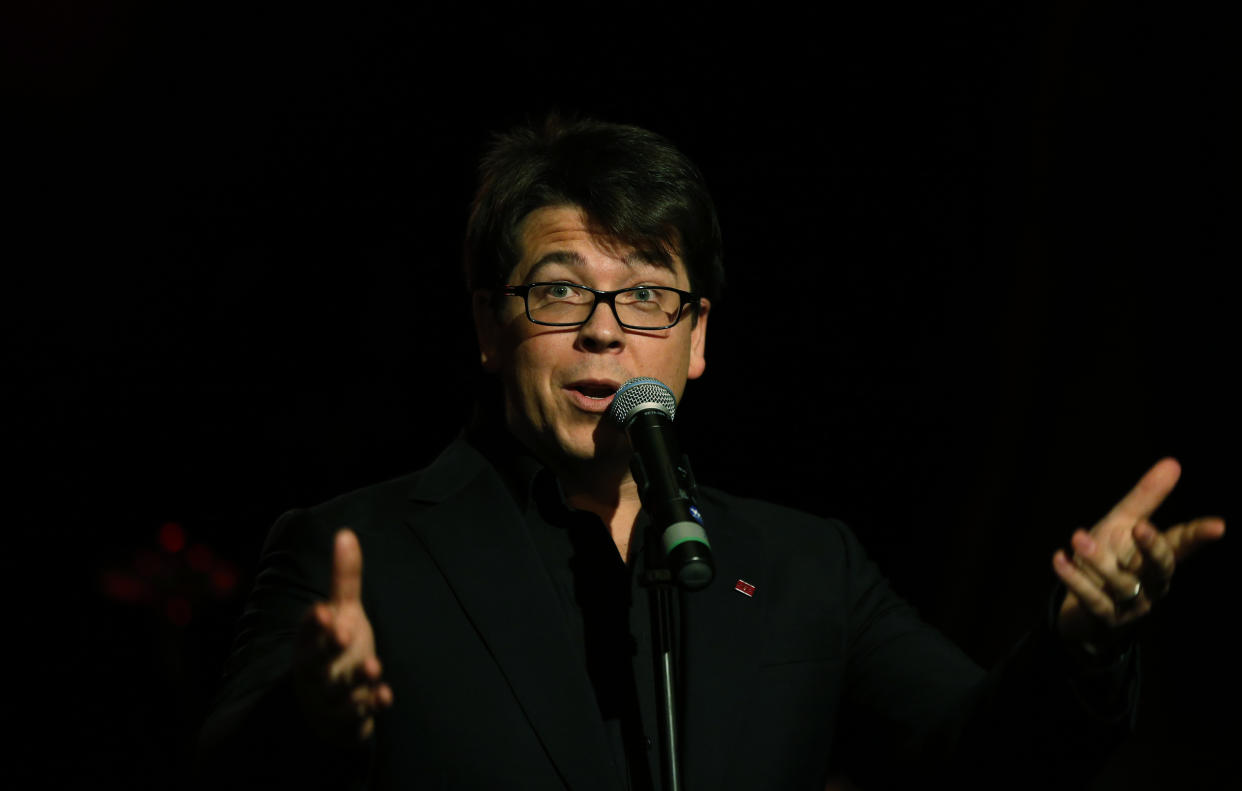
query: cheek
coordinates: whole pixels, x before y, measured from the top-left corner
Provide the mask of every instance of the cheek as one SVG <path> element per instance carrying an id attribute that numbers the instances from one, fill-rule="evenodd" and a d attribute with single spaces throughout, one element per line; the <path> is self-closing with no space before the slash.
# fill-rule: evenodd
<path id="1" fill-rule="evenodd" d="M 521 410 L 528 413 L 544 411 L 549 389 L 549 367 L 536 339 L 528 339 L 514 347 L 513 364 L 510 369 L 510 389 L 519 401 Z"/>
<path id="2" fill-rule="evenodd" d="M 677 353 L 663 357 L 658 367 L 659 373 L 658 377 L 674 390 L 675 395 L 680 400 L 684 388 L 690 361 L 690 355 L 688 347 L 683 342 L 678 348 Z"/>

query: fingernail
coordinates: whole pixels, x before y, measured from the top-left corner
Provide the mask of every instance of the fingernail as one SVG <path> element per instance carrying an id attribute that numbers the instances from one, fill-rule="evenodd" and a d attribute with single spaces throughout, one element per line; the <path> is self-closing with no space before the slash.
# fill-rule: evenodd
<path id="1" fill-rule="evenodd" d="M 1093 539 L 1086 532 L 1080 532 L 1074 536 L 1074 544 L 1081 552 L 1091 553 L 1095 551 L 1096 545 Z"/>

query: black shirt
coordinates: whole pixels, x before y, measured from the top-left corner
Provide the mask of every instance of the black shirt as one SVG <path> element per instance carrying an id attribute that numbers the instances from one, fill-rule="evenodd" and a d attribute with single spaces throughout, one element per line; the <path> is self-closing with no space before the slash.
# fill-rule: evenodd
<path id="1" fill-rule="evenodd" d="M 643 581 L 648 518 L 641 512 L 633 533 L 630 564 L 623 561 L 606 525 L 596 514 L 568 507 L 556 476 L 506 431 L 491 433 L 470 432 L 470 441 L 497 466 L 521 511 L 530 535 L 557 594 L 568 631 L 595 692 L 601 719 L 611 738 L 616 765 L 633 791 L 653 791 L 662 787 L 657 724 L 657 679 L 652 637 L 653 593 Z"/>

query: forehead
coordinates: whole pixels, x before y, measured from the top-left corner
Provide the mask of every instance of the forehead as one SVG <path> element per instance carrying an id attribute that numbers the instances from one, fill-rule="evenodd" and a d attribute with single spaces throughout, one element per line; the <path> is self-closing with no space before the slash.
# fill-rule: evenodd
<path id="1" fill-rule="evenodd" d="M 548 267 L 586 268 L 604 266 L 624 266 L 636 272 L 662 272 L 681 283 L 688 283 L 688 275 L 680 256 L 674 251 L 665 251 L 658 243 L 641 249 L 601 234 L 592 228 L 588 217 L 578 206 L 544 206 L 529 213 L 518 226 L 519 259 L 511 275 L 511 283 Z"/>

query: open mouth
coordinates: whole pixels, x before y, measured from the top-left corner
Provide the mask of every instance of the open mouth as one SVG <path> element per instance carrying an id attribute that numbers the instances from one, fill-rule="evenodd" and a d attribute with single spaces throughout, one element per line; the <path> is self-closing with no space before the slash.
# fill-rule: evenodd
<path id="1" fill-rule="evenodd" d="M 570 386 L 570 389 L 579 393 L 588 398 L 600 400 L 608 399 L 616 392 L 616 388 L 606 385 L 583 383 L 579 383 Z"/>

